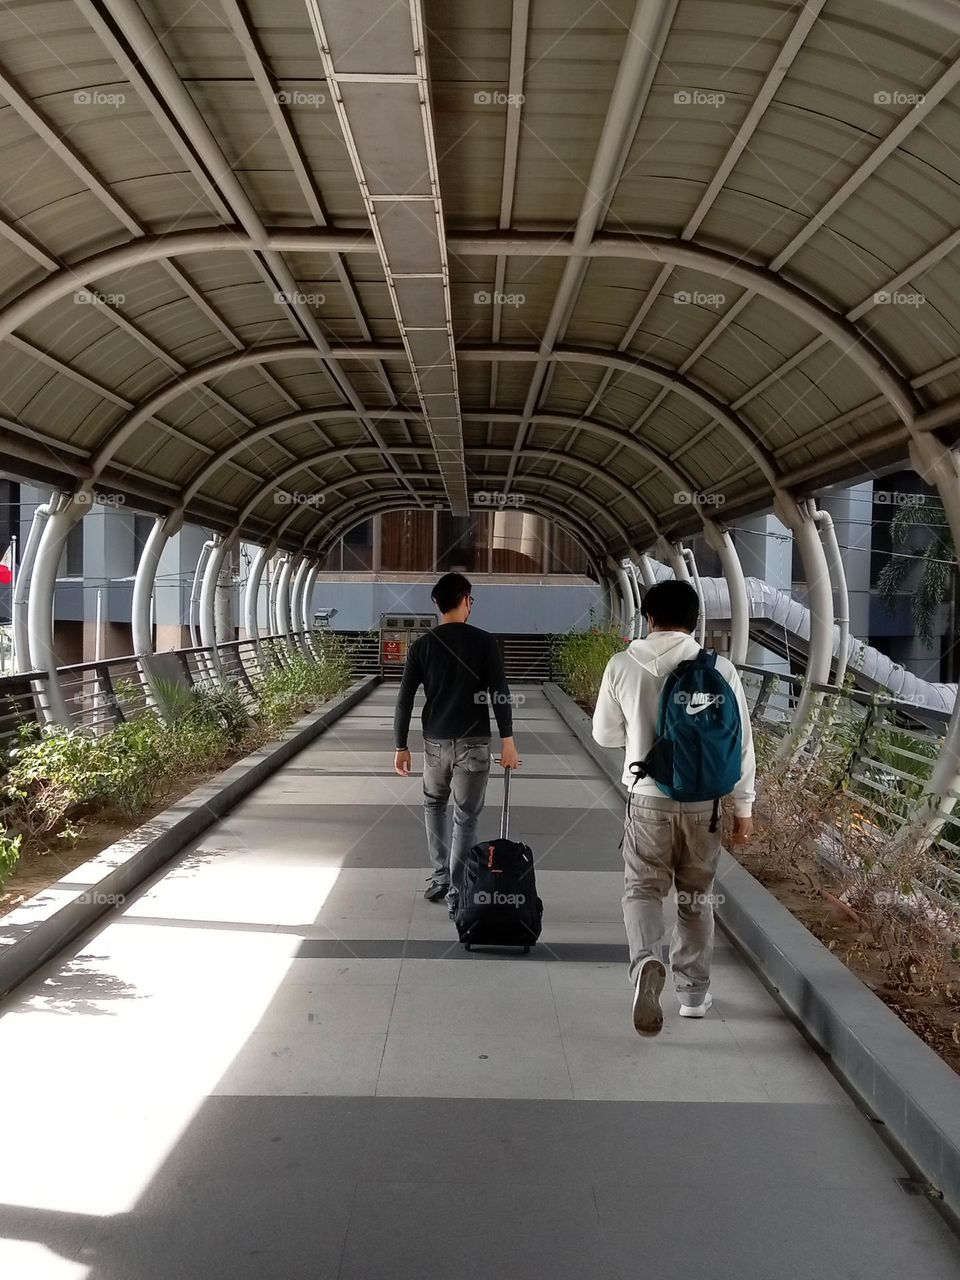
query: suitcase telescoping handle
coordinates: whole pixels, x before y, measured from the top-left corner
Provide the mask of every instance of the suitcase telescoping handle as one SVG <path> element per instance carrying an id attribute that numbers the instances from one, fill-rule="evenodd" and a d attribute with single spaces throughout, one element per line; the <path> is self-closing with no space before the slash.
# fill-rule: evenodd
<path id="1" fill-rule="evenodd" d="M 510 781 L 512 769 L 508 767 L 504 769 L 503 798 L 503 803 L 501 820 L 500 839 L 508 839 L 509 821 L 509 809 Z"/>

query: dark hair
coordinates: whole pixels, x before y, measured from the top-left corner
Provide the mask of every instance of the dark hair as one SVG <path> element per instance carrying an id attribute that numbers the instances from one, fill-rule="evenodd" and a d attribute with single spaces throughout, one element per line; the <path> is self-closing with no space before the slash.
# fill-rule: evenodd
<path id="1" fill-rule="evenodd" d="M 696 628 L 700 610 L 699 598 L 693 586 L 684 581 L 666 580 L 657 583 L 648 589 L 642 601 L 641 610 L 650 623 L 658 627 L 680 629 L 691 632 Z"/>
<path id="2" fill-rule="evenodd" d="M 452 572 L 443 575 L 432 589 L 431 598 L 436 605 L 441 614 L 445 614 L 457 608 L 465 598 L 471 595 L 472 586 L 469 580 L 462 574 Z"/>

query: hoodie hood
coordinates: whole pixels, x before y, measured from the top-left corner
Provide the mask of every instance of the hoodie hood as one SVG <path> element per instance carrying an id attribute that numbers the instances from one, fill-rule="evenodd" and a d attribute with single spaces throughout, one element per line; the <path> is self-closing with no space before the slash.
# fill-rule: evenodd
<path id="1" fill-rule="evenodd" d="M 693 635 L 679 631 L 657 631 L 644 638 L 633 640 L 625 651 L 631 659 L 655 676 L 664 676 L 673 670 L 680 662 L 691 659 L 699 652 L 700 647 Z"/>

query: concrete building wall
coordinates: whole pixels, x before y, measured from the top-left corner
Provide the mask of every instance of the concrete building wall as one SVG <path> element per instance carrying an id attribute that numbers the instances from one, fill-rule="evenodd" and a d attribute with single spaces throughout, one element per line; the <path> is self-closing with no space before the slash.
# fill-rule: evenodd
<path id="1" fill-rule="evenodd" d="M 478 574 L 474 580 L 475 600 L 472 621 L 484 629 L 498 633 L 523 633 L 552 634 L 589 626 L 591 609 L 600 614 L 601 592 L 596 585 L 580 578 L 569 584 L 562 580 L 503 583 L 495 579 L 488 582 Z M 381 614 L 390 612 L 433 613 L 435 609 L 430 599 L 430 591 L 435 580 L 413 582 L 359 581 L 346 582 L 325 578 L 317 583 L 313 603 L 314 609 L 334 607 L 339 611 L 333 622 L 335 629 L 364 630 L 377 627 Z"/>

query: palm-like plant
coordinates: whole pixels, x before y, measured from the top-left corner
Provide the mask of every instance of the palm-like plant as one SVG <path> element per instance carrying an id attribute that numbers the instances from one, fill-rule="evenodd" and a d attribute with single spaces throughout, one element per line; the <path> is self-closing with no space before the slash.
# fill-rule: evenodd
<path id="1" fill-rule="evenodd" d="M 933 645 L 935 624 L 940 605 L 952 597 L 956 572 L 956 551 L 944 508 L 938 499 L 917 494 L 898 507 L 890 526 L 891 558 L 880 574 L 877 583 L 877 592 L 888 610 L 892 611 L 914 569 L 919 569 L 912 592 L 912 614 L 917 633 L 926 645 Z"/>

